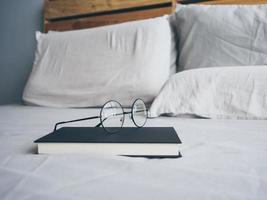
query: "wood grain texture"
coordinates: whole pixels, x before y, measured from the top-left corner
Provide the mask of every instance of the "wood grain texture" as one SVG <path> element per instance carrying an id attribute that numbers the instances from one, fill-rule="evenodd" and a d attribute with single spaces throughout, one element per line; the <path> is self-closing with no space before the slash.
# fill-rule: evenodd
<path id="1" fill-rule="evenodd" d="M 89 14 L 95 13 L 118 10 L 129 8 L 148 6 L 153 5 L 167 3 L 171 2 L 173 0 L 46 0 L 45 7 L 45 19 L 49 20 L 54 19 L 67 17 L 71 16 L 82 15 L 89 13 L 91 13 Z"/>
<path id="2" fill-rule="evenodd" d="M 199 4 L 210 5 L 214 5 L 219 4 L 217 5 L 238 4 L 244 5 L 259 4 L 267 4 L 267 0 L 179 0 L 176 2 L 183 4 Z"/>
<path id="3" fill-rule="evenodd" d="M 80 29 L 100 26 L 120 23 L 129 21 L 138 20 L 156 17 L 175 12 L 176 0 L 45 0 L 44 19 L 45 17 L 44 26 L 45 33 L 50 30 L 62 31 Z M 196 3 L 199 4 L 267 4 L 267 0 L 178 0 L 177 3 L 188 4 Z"/>
<path id="4" fill-rule="evenodd" d="M 87 17 L 83 18 L 66 20 L 56 21 L 45 21 L 45 32 L 48 32 L 49 30 L 60 31 L 74 30 L 88 28 L 114 24 L 143 19 L 151 18 L 161 16 L 172 12 L 172 8 L 168 7 L 170 8 L 163 8 L 147 10 L 130 12 L 126 13 L 122 13 L 116 14 Z"/>
<path id="5" fill-rule="evenodd" d="M 44 19 L 44 29 L 46 33 L 50 30 L 63 31 L 81 29 L 114 24 L 136 20 L 146 19 L 161 16 L 166 14 L 170 14 L 175 11 L 176 4 L 176 0 L 45 0 Z"/>

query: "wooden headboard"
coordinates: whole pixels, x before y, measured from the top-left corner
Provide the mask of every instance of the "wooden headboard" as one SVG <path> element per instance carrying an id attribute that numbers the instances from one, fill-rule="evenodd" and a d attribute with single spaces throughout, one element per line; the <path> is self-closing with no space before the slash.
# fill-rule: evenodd
<path id="1" fill-rule="evenodd" d="M 62 31 L 87 28 L 100 26 L 119 23 L 136 20 L 151 18 L 161 16 L 166 14 L 170 14 L 175 11 L 176 3 L 187 4 L 197 3 L 198 4 L 260 4 L 267 3 L 267 0 L 45 0 L 44 17 L 44 31 L 46 32 L 50 30 Z"/>
<path id="2" fill-rule="evenodd" d="M 210 5 L 217 4 L 226 4 L 224 5 L 229 4 L 267 4 L 267 0 L 177 0 L 177 3 L 186 4 L 206 4 Z"/>
<path id="3" fill-rule="evenodd" d="M 51 30 L 62 31 L 94 27 L 125 22 L 130 21 L 144 19 L 161 16 L 167 14 L 169 14 L 175 11 L 176 0 L 45 0 L 44 17 L 44 28 L 45 32 Z"/>

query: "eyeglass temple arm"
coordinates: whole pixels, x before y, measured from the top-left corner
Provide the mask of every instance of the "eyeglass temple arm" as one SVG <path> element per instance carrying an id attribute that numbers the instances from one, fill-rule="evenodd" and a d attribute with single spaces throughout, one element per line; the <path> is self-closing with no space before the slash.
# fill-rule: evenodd
<path id="1" fill-rule="evenodd" d="M 141 112 L 145 111 L 143 110 L 148 111 L 148 109 L 144 109 L 142 110 L 138 110 L 135 112 L 139 113 L 137 112 Z M 123 112 L 123 114 L 129 114 L 133 112 L 129 111 L 127 112 Z M 119 114 L 118 114 L 116 115 L 121 115 Z"/>
<path id="2" fill-rule="evenodd" d="M 106 119 L 102 119 L 104 120 L 102 121 L 94 127 L 100 127 L 102 124 L 107 118 L 104 118 Z"/>
<path id="3" fill-rule="evenodd" d="M 126 112 L 115 114 L 115 116 L 126 114 L 131 114 L 132 112 L 133 111 L 128 111 Z M 99 127 L 102 123 L 101 121 L 96 127 Z M 144 110 L 137 110 L 139 111 L 135 111 L 138 112 L 143 112 Z M 106 118 L 102 121 L 104 122 L 107 118 Z M 149 110 L 147 109 L 145 110 L 147 111 Z"/>
<path id="4" fill-rule="evenodd" d="M 96 127 L 100 127 L 105 120 L 109 118 L 107 117 L 103 119 L 104 120 L 100 122 L 100 123 L 95 126 Z M 115 114 L 117 117 L 117 115 L 128 114 L 132 112 L 124 112 L 121 114 Z"/>
<path id="5" fill-rule="evenodd" d="M 57 126 L 63 124 L 75 122 L 87 120 L 93 119 L 100 118 L 100 116 L 96 116 L 92 117 L 84 118 L 74 120 L 66 121 L 59 122 L 55 124 L 54 129 L 53 133 L 54 132 L 57 130 Z"/>

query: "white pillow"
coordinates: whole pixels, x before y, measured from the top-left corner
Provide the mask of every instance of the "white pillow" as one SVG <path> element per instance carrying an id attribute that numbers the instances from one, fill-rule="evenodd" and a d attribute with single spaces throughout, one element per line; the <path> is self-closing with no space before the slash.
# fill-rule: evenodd
<path id="1" fill-rule="evenodd" d="M 222 118 L 241 119 L 267 119 L 267 66 L 242 66 L 238 67 L 225 67 L 205 68 L 189 70 L 178 73 L 172 76 L 166 83 L 163 88 L 150 107 L 150 113 L 151 117 L 156 117 L 163 114 L 168 114 L 172 116 L 187 115 L 194 115 L 216 119 Z"/>
<path id="2" fill-rule="evenodd" d="M 173 15 L 171 20 L 174 25 L 177 32 L 179 55 L 179 71 L 195 68 L 222 66 L 228 66 L 267 65 L 267 5 L 190 5 L 186 6 L 179 6 L 178 12 Z"/>
<path id="3" fill-rule="evenodd" d="M 146 102 L 151 102 L 157 94 L 169 75 L 170 67 L 170 45 L 171 37 L 169 24 L 166 17 L 158 18 L 90 29 L 64 32 L 55 32 L 47 34 L 37 33 L 38 44 L 32 72 L 24 91 L 23 98 L 26 103 L 45 106 L 60 107 L 88 107 L 101 106 L 108 100 L 117 100 L 124 106 L 130 106 L 135 98 L 141 98 Z"/>

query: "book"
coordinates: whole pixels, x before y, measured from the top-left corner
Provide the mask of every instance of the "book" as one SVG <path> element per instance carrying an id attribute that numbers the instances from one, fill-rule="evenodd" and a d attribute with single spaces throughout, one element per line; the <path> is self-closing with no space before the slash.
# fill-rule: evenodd
<path id="1" fill-rule="evenodd" d="M 145 127 L 141 128 L 131 127 L 124 127 L 117 133 L 112 134 L 107 132 L 101 127 L 64 127 L 34 141 L 38 146 L 38 153 L 43 154 L 48 154 L 89 153 L 99 153 L 115 155 L 135 156 L 156 157 L 180 157 L 181 155 L 179 149 L 181 142 L 174 128 L 172 127 Z"/>

